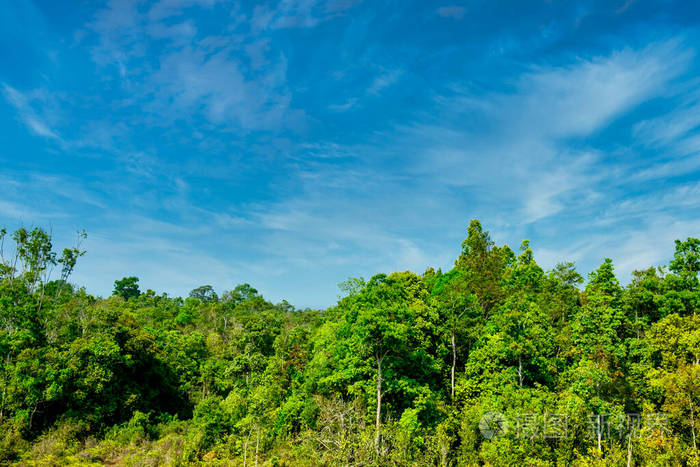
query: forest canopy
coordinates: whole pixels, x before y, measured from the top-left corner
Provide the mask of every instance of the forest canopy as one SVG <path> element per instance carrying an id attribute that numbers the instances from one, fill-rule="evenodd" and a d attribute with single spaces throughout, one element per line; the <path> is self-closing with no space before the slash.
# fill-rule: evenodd
<path id="1" fill-rule="evenodd" d="M 449 271 L 429 269 L 420 275 L 409 271 L 349 279 L 340 286 L 344 296 L 326 310 L 298 309 L 286 301 L 271 303 L 248 283 L 217 293 L 211 285 L 196 286 L 185 298 L 140 289 L 137 275 L 115 279 L 113 296 L 98 298 L 69 280 L 82 255 L 82 231 L 75 246 L 56 251 L 50 234 L 40 227 L 0 233 L 0 464 L 43 465 L 381 465 L 699 465 L 698 440 L 700 396 L 700 239 L 677 240 L 668 265 L 636 271 L 626 286 L 616 277 L 612 260 L 607 259 L 584 279 L 568 261 L 547 272 L 540 267 L 527 240 L 515 251 L 506 245 L 496 245 L 477 219 L 469 224 L 460 254 Z"/>

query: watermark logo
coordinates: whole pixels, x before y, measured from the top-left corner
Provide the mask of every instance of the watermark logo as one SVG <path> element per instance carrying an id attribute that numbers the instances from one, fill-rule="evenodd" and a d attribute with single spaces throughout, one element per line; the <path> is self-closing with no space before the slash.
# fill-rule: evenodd
<path id="1" fill-rule="evenodd" d="M 479 430 L 484 437 L 489 440 L 495 439 L 506 434 L 508 432 L 509 426 L 508 419 L 502 414 L 498 412 L 486 412 L 481 418 L 479 422 Z"/>
<path id="2" fill-rule="evenodd" d="M 569 418 L 566 414 L 550 413 L 541 414 L 523 413 L 512 415 L 510 419 L 500 412 L 491 411 L 484 414 L 479 421 L 479 429 L 482 435 L 488 440 L 496 439 L 507 434 L 520 439 L 545 439 L 568 438 L 570 434 Z M 606 440 L 632 438 L 639 438 L 643 428 L 647 434 L 660 433 L 663 437 L 668 421 L 668 416 L 664 413 L 651 413 L 642 415 L 633 413 L 619 414 L 589 414 L 587 418 L 587 436 L 599 441 Z"/>

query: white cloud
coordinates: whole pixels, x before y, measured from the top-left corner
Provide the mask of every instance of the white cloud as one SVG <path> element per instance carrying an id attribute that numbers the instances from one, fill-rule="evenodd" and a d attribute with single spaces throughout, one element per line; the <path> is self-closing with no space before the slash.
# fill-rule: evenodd
<path id="1" fill-rule="evenodd" d="M 659 180 L 670 177 L 691 173 L 700 169 L 700 147 L 695 153 L 685 156 L 678 157 L 668 160 L 660 157 L 660 162 L 647 164 L 643 167 L 633 173 L 630 173 L 630 178 L 640 182 L 655 183 Z"/>
<path id="2" fill-rule="evenodd" d="M 348 98 L 341 104 L 333 104 L 329 105 L 329 109 L 341 112 L 349 110 L 355 108 L 358 102 L 358 98 Z"/>
<path id="3" fill-rule="evenodd" d="M 346 98 L 344 102 L 339 104 L 331 104 L 327 107 L 331 110 L 338 112 L 344 112 L 349 110 L 353 110 L 361 108 L 363 98 L 370 97 L 378 97 L 387 88 L 391 87 L 399 81 L 404 72 L 402 69 L 385 69 L 381 68 L 362 95 L 360 96 Z"/>
<path id="4" fill-rule="evenodd" d="M 273 8 L 267 5 L 259 5 L 255 7 L 251 22 L 253 30 L 257 32 L 269 29 L 300 28 L 311 28 L 320 23 L 342 15 L 357 4 L 359 0 L 333 0 L 329 1 L 311 0 L 304 0 L 286 1 L 279 1 Z"/>
<path id="5" fill-rule="evenodd" d="M 369 87 L 367 91 L 370 94 L 377 95 L 384 89 L 392 85 L 397 82 L 400 77 L 403 73 L 403 70 L 397 69 L 390 70 L 386 70 L 381 73 L 377 76 L 375 78 Z"/>
<path id="6" fill-rule="evenodd" d="M 244 133 L 254 130 L 267 130 L 300 126 L 305 118 L 303 112 L 291 108 L 291 96 L 286 86 L 286 58 L 270 47 L 268 38 L 235 30 L 242 24 L 236 21 L 232 30 L 220 31 L 203 28 L 208 34 L 200 32 L 194 15 L 185 20 L 183 13 L 193 7 L 216 8 L 217 1 L 164 0 L 145 10 L 132 2 L 113 2 L 96 14 L 96 19 L 89 25 L 99 41 L 93 53 L 98 66 L 106 66 L 105 71 L 116 65 L 123 85 L 129 92 L 130 98 L 122 103 L 122 109 L 133 109 L 134 121 L 150 126 L 167 126 L 174 121 L 202 116 L 210 123 Z M 277 9 L 307 11 L 306 7 L 282 1 Z M 144 101 L 147 112 L 143 115 L 142 108 Z M 233 15 L 237 8 L 227 12 Z"/>
<path id="7" fill-rule="evenodd" d="M 185 9 L 189 7 L 196 6 L 211 8 L 216 4 L 221 2 L 224 0 L 160 0 L 153 5 L 148 11 L 148 15 L 150 20 L 156 21 L 182 14 Z"/>
<path id="8" fill-rule="evenodd" d="M 256 129 L 275 128 L 285 123 L 287 117 L 293 119 L 295 114 L 289 108 L 290 96 L 284 89 L 286 67 L 283 59 L 263 77 L 256 79 L 247 79 L 241 67 L 225 49 L 211 55 L 200 49 L 187 48 L 180 51 L 171 53 L 164 57 L 158 70 L 152 77 L 157 99 L 151 106 L 156 112 L 175 118 L 184 115 L 201 112 L 211 122 L 245 129 Z"/>
<path id="9" fill-rule="evenodd" d="M 10 201 L 0 200 L 0 219 L 15 219 L 21 222 L 26 221 L 31 223 L 51 218 L 51 214 L 43 212 L 39 212 L 29 206 Z M 4 224 L 3 227 L 7 227 Z"/>
<path id="10" fill-rule="evenodd" d="M 649 267 L 665 265 L 672 259 L 675 247 L 673 242 L 677 239 L 685 239 L 691 236 L 697 237 L 697 232 L 700 232 L 700 220 L 688 220 L 663 215 L 652 218 L 640 228 L 625 231 L 620 243 L 608 240 L 601 246 L 615 262 L 617 275 L 626 282 L 630 279 L 632 271 Z"/>
<path id="11" fill-rule="evenodd" d="M 55 140 L 62 140 L 57 132 L 50 128 L 42 104 L 46 104 L 45 92 L 39 91 L 34 91 L 27 93 L 23 93 L 12 87 L 7 84 L 3 83 L 2 88 L 2 92 L 5 98 L 15 109 L 20 120 L 34 133 L 42 137 Z"/>
<path id="12" fill-rule="evenodd" d="M 676 144 L 679 140 L 687 136 L 690 131 L 695 129 L 700 126 L 700 101 L 694 99 L 694 101 L 678 107 L 673 110 L 670 114 L 648 120 L 643 121 L 635 125 L 635 136 L 641 139 L 648 144 L 657 147 L 663 147 L 671 143 Z"/>
<path id="13" fill-rule="evenodd" d="M 518 78 L 511 93 L 486 94 L 477 98 L 462 90 L 451 96 L 441 96 L 436 99 L 437 107 L 433 115 L 427 116 L 417 123 L 400 128 L 399 148 L 416 155 L 408 159 L 413 163 L 418 176 L 428 177 L 435 183 L 446 183 L 465 190 L 473 186 L 479 186 L 478 201 L 514 210 L 525 222 L 536 222 L 560 213 L 565 205 L 568 210 L 587 209 L 587 204 L 601 188 L 601 180 L 620 171 L 604 154 L 594 155 L 590 151 L 582 155 L 575 145 L 570 145 L 569 140 L 589 135 L 662 90 L 666 84 L 684 70 L 691 54 L 675 41 L 652 45 L 637 51 L 626 49 L 604 57 L 596 57 L 563 67 L 541 67 Z M 606 165 L 606 172 L 599 172 L 599 167 Z"/>
<path id="14" fill-rule="evenodd" d="M 543 136 L 560 137 L 587 135 L 645 99 L 686 68 L 692 55 L 675 41 L 652 45 L 640 50 L 624 49 L 606 57 L 595 57 L 564 68 L 543 68 L 527 74 L 517 83 L 517 96 L 503 96 L 495 99 L 493 106 L 513 109 L 508 121 L 530 131 L 539 129 Z"/>

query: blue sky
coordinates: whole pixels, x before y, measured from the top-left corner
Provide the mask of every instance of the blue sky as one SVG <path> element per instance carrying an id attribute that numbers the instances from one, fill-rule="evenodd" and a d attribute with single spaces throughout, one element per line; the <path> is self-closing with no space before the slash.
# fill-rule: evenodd
<path id="1" fill-rule="evenodd" d="M 288 0 L 276 3 L 205 0 L 117 1 L 112 2 L 0 0 L 0 226 L 50 226 L 60 247 L 72 243 L 76 229 L 87 229 L 86 254 L 72 279 L 96 294 L 109 295 L 114 280 L 130 274 L 140 277 L 142 287 L 179 295 L 205 283 L 220 291 L 248 281 L 273 301 L 285 299 L 298 306 L 328 306 L 338 297 L 337 284 L 349 277 L 409 269 L 420 273 L 428 266 L 449 268 L 457 256 L 470 218 L 480 218 L 497 242 L 516 249 L 522 239 L 530 239 L 538 262 L 546 269 L 563 260 L 573 260 L 584 275 L 610 256 L 622 281 L 635 269 L 668 262 L 674 239 L 700 235 L 700 7 L 692 2 L 654 1 L 413 2 Z"/>

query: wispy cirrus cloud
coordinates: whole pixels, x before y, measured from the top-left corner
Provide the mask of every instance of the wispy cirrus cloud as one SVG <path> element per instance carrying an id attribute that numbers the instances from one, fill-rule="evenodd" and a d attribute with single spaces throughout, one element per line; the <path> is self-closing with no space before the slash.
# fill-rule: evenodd
<path id="1" fill-rule="evenodd" d="M 222 22 L 220 30 L 201 32 L 195 20 L 181 18 L 182 13 L 193 8 L 215 9 L 219 1 L 183 1 L 159 1 L 149 8 L 140 7 L 136 2 L 112 2 L 104 9 L 98 12 L 90 27 L 96 39 L 93 55 L 98 65 L 117 68 L 121 80 L 130 97 L 123 102 L 130 107 L 138 101 L 138 107 L 134 106 L 134 117 L 149 125 L 162 125 L 169 121 L 199 115 L 214 124 L 241 131 L 275 129 L 279 126 L 293 126 L 303 119 L 303 111 L 291 108 L 291 97 L 286 84 L 286 60 L 283 54 L 269 48 L 269 40 L 245 33 L 240 22 Z M 151 115 L 141 116 L 141 107 L 144 100 L 148 101 L 146 108 Z M 222 10 L 232 16 L 235 11 Z"/>
<path id="2" fill-rule="evenodd" d="M 395 85 L 401 78 L 405 71 L 399 68 L 386 69 L 381 67 L 372 78 L 367 87 L 362 90 L 362 94 L 346 98 L 344 102 L 331 104 L 327 107 L 333 111 L 342 112 L 352 110 L 356 110 L 362 107 L 363 102 L 367 99 L 375 99 L 380 98 L 383 91 Z"/>
<path id="3" fill-rule="evenodd" d="M 382 90 L 396 83 L 404 72 L 400 69 L 383 70 L 379 75 L 375 77 L 368 89 L 367 92 L 374 95 L 378 95 Z"/>
<path id="4" fill-rule="evenodd" d="M 50 110 L 47 105 L 48 98 L 46 92 L 40 90 L 36 90 L 24 93 L 12 87 L 5 83 L 2 83 L 2 93 L 5 98 L 15 109 L 18 117 L 22 123 L 34 133 L 42 137 L 55 140 L 62 140 L 57 131 L 51 128 L 51 122 L 55 120 L 55 116 L 50 114 Z"/>
<path id="5" fill-rule="evenodd" d="M 412 222 L 403 205 L 409 206 L 424 214 L 434 208 L 438 220 L 456 232 L 461 229 L 465 217 L 479 217 L 503 232 L 501 238 L 524 236 L 532 229 L 542 229 L 555 235 L 561 222 L 568 222 L 567 229 L 576 229 L 578 224 L 590 233 L 589 221 L 602 228 L 604 218 L 615 218 L 616 229 L 629 229 L 630 236 L 642 235 L 643 228 L 622 227 L 627 221 L 658 232 L 664 223 L 646 223 L 644 210 L 621 212 L 613 216 L 600 213 L 614 197 L 628 189 L 638 168 L 616 160 L 593 144 L 582 144 L 581 139 L 592 136 L 642 103 L 665 93 L 667 86 L 687 69 L 694 52 L 677 41 L 653 43 L 644 48 L 613 51 L 609 55 L 578 59 L 571 64 L 560 66 L 542 66 L 527 71 L 514 81 L 508 93 L 474 95 L 459 87 L 451 94 L 439 95 L 428 115 L 418 115 L 415 121 L 380 133 L 365 146 L 346 148 L 370 166 L 376 164 L 402 168 L 389 177 L 381 168 L 363 175 L 358 180 L 317 167 L 312 171 L 319 177 L 312 180 L 346 180 L 342 187 L 362 186 L 362 192 L 336 200 L 318 186 L 294 202 L 278 209 L 302 220 L 294 231 L 294 237 L 310 235 L 312 245 L 323 244 L 323 238 L 342 238 L 342 234 L 325 235 L 322 225 L 352 225 L 351 230 L 366 224 L 367 231 L 383 232 L 398 244 L 396 226 L 420 228 L 426 217 Z M 566 258 L 579 259 L 592 250 L 581 248 L 588 243 L 592 247 L 611 248 L 608 235 L 602 241 L 593 235 L 575 248 L 549 249 L 543 255 L 547 268 Z M 619 272 L 627 276 L 633 266 L 644 267 L 643 258 L 657 258 L 666 253 L 670 245 L 659 246 L 654 253 L 638 256 L 638 248 L 631 245 L 620 250 L 612 249 L 621 264 Z M 695 191 L 693 187 L 684 187 L 672 195 L 640 197 L 634 201 L 643 207 L 655 197 L 659 207 L 658 216 L 666 215 L 685 196 Z M 359 199 L 371 195 L 372 217 L 366 218 L 361 202 L 356 206 L 344 205 L 343 199 Z M 423 252 L 413 258 L 449 258 L 452 248 Z M 278 241 L 290 230 L 289 226 L 269 225 Z M 331 248 L 322 252 L 325 257 L 343 257 L 344 253 Z M 414 198 L 402 189 L 407 185 L 421 195 Z M 416 260 L 411 267 L 419 270 L 430 264 Z M 380 253 L 374 255 L 389 264 L 393 261 Z M 471 201 L 464 204 L 457 200 L 461 197 Z M 333 213 L 342 213 L 342 219 L 336 219 Z M 414 244 L 419 251 L 426 245 Z M 668 228 L 662 236 L 670 236 Z"/>
<path id="6" fill-rule="evenodd" d="M 159 114 L 175 118 L 199 112 L 210 122 L 239 128 L 243 130 L 276 128 L 282 125 L 292 124 L 294 120 L 303 117 L 302 113 L 293 111 L 290 107 L 291 98 L 285 87 L 285 62 L 283 58 L 263 76 L 256 79 L 246 77 L 242 68 L 225 49 L 211 54 L 199 49 L 188 48 L 164 57 L 159 68 L 151 77 L 156 99 L 150 107 Z"/>
<path id="7" fill-rule="evenodd" d="M 578 139 L 595 133 L 617 117 L 658 93 L 687 67 L 692 52 L 681 47 L 676 40 L 654 44 L 636 51 L 628 49 L 615 52 L 606 57 L 595 57 L 562 67 L 543 67 L 527 72 L 515 81 L 512 92 L 474 96 L 463 90 L 448 96 L 438 96 L 435 116 L 401 129 L 406 145 L 425 150 L 427 154 L 416 158 L 418 171 L 423 174 L 449 184 L 468 187 L 477 183 L 492 196 L 510 201 L 524 200 L 520 213 L 530 223 L 558 213 L 566 205 L 570 210 L 579 202 L 586 203 L 592 194 L 581 196 L 581 190 L 595 190 L 601 177 L 594 172 L 601 159 L 589 152 L 582 155 Z M 578 200 L 565 198 L 570 193 L 577 193 Z M 499 177 L 488 177 L 489 173 L 497 173 Z M 500 184 L 507 184 L 508 190 L 501 189 Z"/>
<path id="8" fill-rule="evenodd" d="M 282 1 L 273 6 L 269 4 L 257 5 L 254 10 L 251 20 L 251 25 L 254 31 L 259 31 L 267 29 L 304 28 L 314 27 L 321 22 L 337 17 L 358 4 L 362 0 L 332 0 L 328 1 L 318 0 L 302 0 L 298 1 Z"/>

